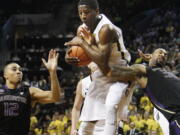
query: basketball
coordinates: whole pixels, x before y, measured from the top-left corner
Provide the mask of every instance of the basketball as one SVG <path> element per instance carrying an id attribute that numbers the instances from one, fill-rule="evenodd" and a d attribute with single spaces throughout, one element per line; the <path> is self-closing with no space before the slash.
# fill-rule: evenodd
<path id="1" fill-rule="evenodd" d="M 70 53 L 69 51 L 69 56 L 72 57 L 76 57 L 80 60 L 78 66 L 85 66 L 89 64 L 92 60 L 90 59 L 82 48 L 78 46 L 72 46 L 71 49 Z"/>

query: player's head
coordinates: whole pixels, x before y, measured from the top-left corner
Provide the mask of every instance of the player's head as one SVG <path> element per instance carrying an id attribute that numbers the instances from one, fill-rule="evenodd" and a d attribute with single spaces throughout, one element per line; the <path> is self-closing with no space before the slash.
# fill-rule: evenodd
<path id="1" fill-rule="evenodd" d="M 88 27 L 92 27 L 96 22 L 97 20 L 97 16 L 99 13 L 99 6 L 97 0 L 79 0 L 78 6 L 78 10 L 79 16 L 82 22 L 85 23 Z"/>
<path id="2" fill-rule="evenodd" d="M 22 71 L 21 67 L 16 63 L 11 63 L 7 64 L 4 68 L 4 76 L 6 83 L 9 82 L 7 83 L 15 84 L 19 84 L 21 82 L 23 74 Z"/>
<path id="3" fill-rule="evenodd" d="M 150 66 L 164 66 L 167 61 L 167 51 L 165 49 L 159 48 L 157 49 L 153 52 L 150 60 L 149 63 Z"/>

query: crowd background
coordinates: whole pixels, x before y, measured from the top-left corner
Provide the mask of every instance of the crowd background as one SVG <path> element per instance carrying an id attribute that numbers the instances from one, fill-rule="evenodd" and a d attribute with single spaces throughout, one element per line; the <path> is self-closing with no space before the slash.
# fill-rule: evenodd
<path id="1" fill-rule="evenodd" d="M 0 50 L 1 56 L 0 60 L 1 70 L 1 77 L 3 64 L 13 61 L 19 63 L 23 68 L 24 75 L 23 78 L 23 84 L 41 88 L 42 89 L 47 90 L 50 88 L 49 83 L 48 73 L 42 64 L 41 57 L 47 58 L 48 51 L 52 48 L 56 48 L 60 54 L 58 70 L 58 74 L 61 85 L 63 89 L 60 102 L 54 104 L 42 105 L 38 104 L 32 109 L 31 126 L 29 135 L 69 135 L 71 122 L 71 111 L 74 100 L 77 82 L 90 73 L 86 67 L 76 67 L 66 64 L 64 58 L 66 49 L 63 43 L 75 36 L 76 30 L 80 23 L 77 10 L 77 0 L 40 0 L 36 1 L 30 0 L 7 0 L 0 5 Z M 107 1 L 99 0 L 100 7 L 100 11 L 105 14 L 118 26 L 123 29 L 123 36 L 125 45 L 131 53 L 132 57 L 131 64 L 136 63 L 147 63 L 140 58 L 139 58 L 137 50 L 139 49 L 146 53 L 150 53 L 155 49 L 160 47 L 166 49 L 168 52 L 168 62 L 165 68 L 180 77 L 180 4 L 178 0 L 145 0 L 105 0 Z M 155 121 L 153 117 L 153 107 L 146 95 L 144 95 L 141 89 L 136 88 L 130 105 L 129 106 L 129 114 L 128 121 L 119 124 L 118 133 L 120 135 L 126 135 L 129 130 L 136 129 L 139 135 L 162 135 L 162 132 L 159 126 Z M 4 83 L 2 76 L 0 79 L 0 86 L 2 87 Z M 17 20 L 18 17 L 27 19 L 28 21 Z M 39 21 L 35 16 L 36 15 L 42 17 Z M 43 19 L 44 14 L 46 19 Z"/>

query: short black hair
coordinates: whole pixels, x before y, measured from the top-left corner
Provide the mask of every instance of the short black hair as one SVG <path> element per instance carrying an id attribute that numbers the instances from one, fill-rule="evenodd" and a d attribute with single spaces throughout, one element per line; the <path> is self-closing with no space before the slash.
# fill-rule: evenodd
<path id="1" fill-rule="evenodd" d="M 86 5 L 90 7 L 92 9 L 99 9 L 99 5 L 97 0 L 79 0 L 78 5 L 78 6 L 82 5 Z"/>

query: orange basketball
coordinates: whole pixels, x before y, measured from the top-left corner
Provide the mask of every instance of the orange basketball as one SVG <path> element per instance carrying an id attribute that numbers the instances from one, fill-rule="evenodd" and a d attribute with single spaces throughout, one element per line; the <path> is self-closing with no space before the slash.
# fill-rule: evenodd
<path id="1" fill-rule="evenodd" d="M 72 46 L 71 49 L 70 53 L 69 51 L 69 56 L 72 57 L 76 57 L 80 60 L 78 66 L 85 66 L 89 64 L 92 60 L 90 59 L 82 48 L 78 46 Z"/>

